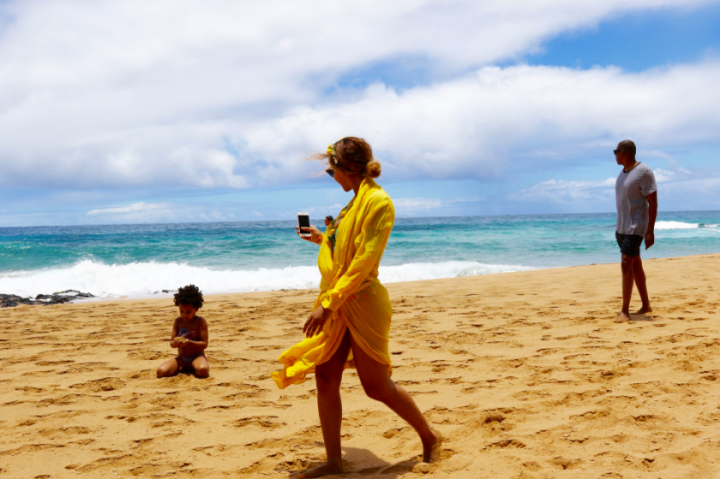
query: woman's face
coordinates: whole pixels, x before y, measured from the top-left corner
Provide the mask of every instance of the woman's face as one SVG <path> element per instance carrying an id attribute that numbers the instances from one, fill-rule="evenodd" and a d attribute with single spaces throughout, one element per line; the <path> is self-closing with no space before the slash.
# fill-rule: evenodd
<path id="1" fill-rule="evenodd" d="M 342 187 L 345 192 L 352 190 L 352 185 L 349 175 L 338 168 L 334 168 L 334 180 Z"/>

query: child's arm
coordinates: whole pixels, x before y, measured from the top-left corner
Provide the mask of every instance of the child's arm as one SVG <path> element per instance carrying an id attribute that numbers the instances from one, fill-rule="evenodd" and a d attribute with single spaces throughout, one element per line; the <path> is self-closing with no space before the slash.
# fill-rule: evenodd
<path id="1" fill-rule="evenodd" d="M 170 348 L 175 348 L 179 347 L 179 344 L 175 339 L 179 331 L 178 322 L 179 324 L 179 317 L 174 320 L 171 336 Z"/>

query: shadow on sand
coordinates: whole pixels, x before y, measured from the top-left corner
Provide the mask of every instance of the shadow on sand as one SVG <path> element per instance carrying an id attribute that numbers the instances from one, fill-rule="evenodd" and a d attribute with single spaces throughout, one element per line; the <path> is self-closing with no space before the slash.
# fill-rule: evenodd
<path id="1" fill-rule="evenodd" d="M 646 313 L 642 314 L 631 314 L 630 317 L 630 322 L 650 322 L 654 320 L 653 317 L 650 316 Z"/>
<path id="2" fill-rule="evenodd" d="M 423 467 L 421 460 L 420 455 L 414 458 L 392 463 L 385 461 L 374 454 L 369 450 L 351 447 L 342 447 L 345 453 L 343 457 L 344 471 L 342 475 L 355 474 L 359 474 L 365 476 L 372 475 L 372 477 L 385 477 L 390 478 L 403 476 L 411 472 L 416 466 Z M 299 474 L 324 464 L 321 462 L 312 462 L 304 470 L 289 471 L 288 478 L 295 478 Z M 325 476 L 328 477 L 338 477 L 336 476 Z"/>

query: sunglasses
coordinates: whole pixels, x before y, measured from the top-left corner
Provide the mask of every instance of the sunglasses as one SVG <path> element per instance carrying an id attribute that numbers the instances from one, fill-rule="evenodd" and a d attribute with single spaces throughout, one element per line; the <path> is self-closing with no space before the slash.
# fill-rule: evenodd
<path id="1" fill-rule="evenodd" d="M 615 149 L 617 150 L 613 150 L 613 152 L 616 156 L 619 153 L 624 152 L 624 150 L 619 150 Z"/>
<path id="2" fill-rule="evenodd" d="M 334 178 L 335 174 L 335 173 L 334 169 L 330 168 L 329 168 L 325 170 L 328 175 L 332 178 Z"/>

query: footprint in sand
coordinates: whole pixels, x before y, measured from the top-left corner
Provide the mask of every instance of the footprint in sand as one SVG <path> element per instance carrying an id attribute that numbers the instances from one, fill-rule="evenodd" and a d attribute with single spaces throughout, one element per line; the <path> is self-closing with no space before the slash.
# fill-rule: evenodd
<path id="1" fill-rule="evenodd" d="M 125 381 L 115 377 L 109 377 L 87 382 L 71 385 L 70 388 L 75 389 L 82 389 L 91 391 L 96 393 L 101 392 L 106 392 L 121 389 L 125 386 Z"/>
<path id="2" fill-rule="evenodd" d="M 287 425 L 286 423 L 278 420 L 278 416 L 253 416 L 235 420 L 232 425 L 239 428 L 250 426 L 258 426 L 264 429 L 275 429 L 280 428 Z"/>

